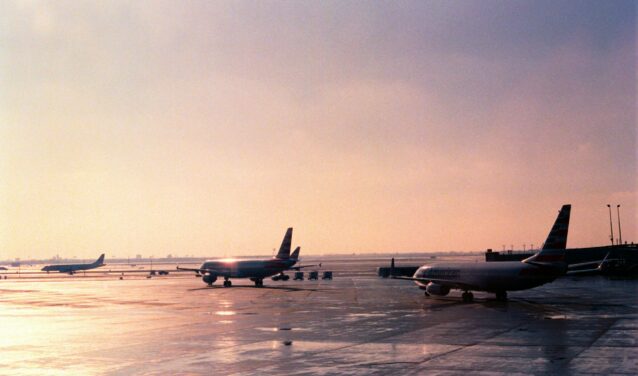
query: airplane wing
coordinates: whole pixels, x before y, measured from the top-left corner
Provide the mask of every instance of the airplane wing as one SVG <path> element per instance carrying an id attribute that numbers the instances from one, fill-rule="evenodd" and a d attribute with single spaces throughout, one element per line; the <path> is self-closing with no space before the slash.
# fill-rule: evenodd
<path id="1" fill-rule="evenodd" d="M 192 271 L 201 274 L 214 274 L 219 276 L 223 276 L 223 275 L 228 273 L 228 270 L 215 269 L 205 268 L 182 268 L 178 266 L 177 265 L 176 270 L 183 271 Z"/>
<path id="2" fill-rule="evenodd" d="M 322 265 L 320 262 L 319 264 L 309 265 L 297 266 L 293 266 L 287 269 L 288 270 L 299 270 L 303 268 L 314 267 L 321 267 Z"/>
<path id="3" fill-rule="evenodd" d="M 399 276 L 391 276 L 390 278 L 394 279 L 407 280 L 415 281 L 424 283 L 428 283 L 432 281 L 429 279 L 413 277 Z"/>
<path id="4" fill-rule="evenodd" d="M 597 267 L 607 262 L 620 260 L 618 259 L 610 259 L 604 258 L 606 259 L 593 261 L 574 264 L 572 264 L 568 265 L 568 270 L 578 270 L 582 267 L 592 265 Z"/>
<path id="5" fill-rule="evenodd" d="M 600 270 L 597 266 L 596 268 L 584 269 L 572 270 L 568 270 L 565 275 L 571 276 L 570 275 L 589 274 L 598 273 L 601 271 Z"/>
<path id="6" fill-rule="evenodd" d="M 597 261 L 580 263 L 576 264 L 572 264 L 568 266 L 568 271 L 567 269 L 566 275 L 572 275 L 585 274 L 596 273 L 600 272 L 600 270 L 603 260 L 599 260 Z"/>
<path id="7" fill-rule="evenodd" d="M 183 271 L 193 271 L 198 273 L 205 272 L 206 272 L 206 269 L 196 268 L 183 268 L 178 266 L 177 265 L 176 270 Z"/>
<path id="8" fill-rule="evenodd" d="M 609 259 L 609 251 L 602 260 L 588 261 L 590 262 L 577 263 L 568 265 L 568 270 L 565 275 L 573 275 L 593 273 L 599 273 L 606 263 L 618 261 L 623 261 L 620 259 Z"/>
<path id="9" fill-rule="evenodd" d="M 148 269 L 128 270 L 112 270 L 90 271 L 85 272 L 87 273 L 101 274 L 116 273 L 133 274 L 140 273 L 147 274 L 152 271 L 158 272 L 161 271 L 166 271 L 169 269 L 161 268 L 156 268 L 152 269 Z"/>

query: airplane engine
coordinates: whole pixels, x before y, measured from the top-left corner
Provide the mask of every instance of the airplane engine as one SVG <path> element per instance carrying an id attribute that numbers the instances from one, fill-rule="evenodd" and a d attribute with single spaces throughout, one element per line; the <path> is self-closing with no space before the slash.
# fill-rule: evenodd
<path id="1" fill-rule="evenodd" d="M 432 295 L 443 296 L 447 295 L 450 291 L 450 287 L 441 285 L 430 282 L 426 287 L 426 289 L 427 293 Z"/>
<path id="2" fill-rule="evenodd" d="M 206 284 L 212 284 L 216 281 L 217 277 L 213 275 L 209 274 L 207 274 L 203 276 L 202 279 Z"/>

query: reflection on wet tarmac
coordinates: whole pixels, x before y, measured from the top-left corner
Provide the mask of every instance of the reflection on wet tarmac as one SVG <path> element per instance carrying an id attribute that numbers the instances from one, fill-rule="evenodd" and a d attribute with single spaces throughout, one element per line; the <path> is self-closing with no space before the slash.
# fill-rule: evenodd
<path id="1" fill-rule="evenodd" d="M 457 292 L 443 298 L 426 298 L 411 282 L 376 278 L 372 272 L 379 261 L 361 261 L 338 273 L 332 281 L 307 281 L 267 282 L 271 288 L 253 288 L 250 281 L 237 280 L 232 288 L 202 288 L 200 280 L 191 278 L 80 279 L 0 281 L 0 374 L 95 374 L 118 375 L 141 374 L 349 374 L 354 375 L 387 374 L 475 373 L 480 371 L 492 374 L 526 373 L 543 374 L 619 373 L 638 374 L 638 306 L 636 281 L 615 281 L 597 277 L 563 279 L 539 288 L 510 294 L 511 300 L 506 303 L 497 302 L 492 295 L 478 293 L 474 304 L 461 303 Z"/>
<path id="2" fill-rule="evenodd" d="M 232 311 L 219 311 L 215 312 L 215 314 L 221 316 L 231 316 L 236 314 L 236 312 Z"/>

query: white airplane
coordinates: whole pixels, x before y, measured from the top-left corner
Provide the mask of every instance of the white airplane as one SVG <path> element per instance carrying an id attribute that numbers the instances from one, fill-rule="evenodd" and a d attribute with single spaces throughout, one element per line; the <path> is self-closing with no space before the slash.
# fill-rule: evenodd
<path id="1" fill-rule="evenodd" d="M 300 247 L 296 248 L 292 255 L 290 254 L 292 233 L 293 229 L 288 228 L 284 237 L 278 253 L 275 257 L 269 259 L 249 260 L 226 259 L 212 260 L 207 260 L 198 268 L 185 268 L 177 267 L 178 270 L 183 270 L 192 271 L 203 275 L 202 279 L 206 284 L 210 286 L 220 277 L 224 278 L 223 287 L 231 287 L 232 285 L 230 278 L 248 278 L 253 281 L 256 287 L 263 287 L 263 279 L 272 276 L 277 276 L 277 279 L 287 280 L 289 277 L 282 273 L 287 270 L 298 270 L 305 267 L 317 266 L 316 265 L 294 266 L 299 260 Z"/>
<path id="2" fill-rule="evenodd" d="M 45 266 L 40 270 L 48 272 L 55 271 L 63 273 L 73 274 L 77 271 L 86 270 L 97 268 L 105 265 L 104 260 L 105 254 L 101 254 L 99 258 L 95 262 L 91 263 L 77 264 L 69 264 L 49 265 Z"/>
<path id="3" fill-rule="evenodd" d="M 467 263 L 455 263 L 424 265 L 419 268 L 412 277 L 393 276 L 392 278 L 410 280 L 414 281 L 420 288 L 425 290 L 425 295 L 445 296 L 453 289 L 463 290 L 462 298 L 464 302 L 470 302 L 474 299 L 471 291 L 483 291 L 495 293 L 497 299 L 503 301 L 507 300 L 507 291 L 523 290 L 535 287 L 551 282 L 558 277 L 566 274 L 567 268 L 565 261 L 565 253 L 570 215 L 571 205 L 563 205 L 543 247 L 538 253 L 522 261 Z M 393 262 L 390 269 L 393 275 Z"/>

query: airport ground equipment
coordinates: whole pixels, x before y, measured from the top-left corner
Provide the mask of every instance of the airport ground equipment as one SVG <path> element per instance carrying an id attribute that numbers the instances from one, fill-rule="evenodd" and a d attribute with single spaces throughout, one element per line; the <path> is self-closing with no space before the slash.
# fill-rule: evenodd
<path id="1" fill-rule="evenodd" d="M 377 267 L 377 273 L 379 277 L 387 278 L 393 276 L 398 276 L 409 277 L 413 276 L 420 266 L 419 265 L 403 266 L 397 267 L 395 264 L 395 259 L 392 257 L 391 262 L 389 267 Z"/>
<path id="2" fill-rule="evenodd" d="M 280 273 L 270 278 L 274 281 L 285 281 L 289 280 L 290 277 L 287 275 L 283 273 Z"/>
<path id="3" fill-rule="evenodd" d="M 332 280 L 333 275 L 332 271 L 324 271 L 322 277 L 323 280 Z"/>
<path id="4" fill-rule="evenodd" d="M 412 265 L 410 266 L 406 266 L 394 267 L 394 276 L 412 276 L 416 272 L 419 267 L 418 265 Z M 379 277 L 386 278 L 390 277 L 392 268 L 386 266 L 377 267 L 377 273 Z"/>
<path id="5" fill-rule="evenodd" d="M 304 272 L 300 271 L 294 273 L 294 277 L 293 280 L 304 280 Z"/>
<path id="6" fill-rule="evenodd" d="M 318 271 L 312 271 L 308 273 L 308 279 L 311 280 L 318 280 L 318 275 L 319 275 Z"/>
<path id="7" fill-rule="evenodd" d="M 149 274 L 153 276 L 156 275 L 169 275 L 169 272 L 165 270 L 150 270 Z"/>

